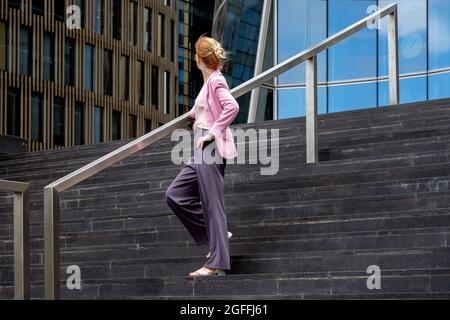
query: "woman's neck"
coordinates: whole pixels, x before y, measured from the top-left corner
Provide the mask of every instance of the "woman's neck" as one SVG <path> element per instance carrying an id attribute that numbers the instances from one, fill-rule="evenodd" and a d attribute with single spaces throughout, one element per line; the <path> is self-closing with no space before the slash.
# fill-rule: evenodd
<path id="1" fill-rule="evenodd" d="M 204 80 L 204 83 L 205 85 L 208 80 L 210 76 L 215 70 L 206 68 L 201 70 L 203 71 L 202 72 Z"/>

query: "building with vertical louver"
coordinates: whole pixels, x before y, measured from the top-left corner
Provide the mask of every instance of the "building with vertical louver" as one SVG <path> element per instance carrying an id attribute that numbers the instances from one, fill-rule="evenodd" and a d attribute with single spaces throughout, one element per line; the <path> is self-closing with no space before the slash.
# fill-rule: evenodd
<path id="1" fill-rule="evenodd" d="M 64 0 L 0 0 L 0 134 L 20 137 L 27 140 L 31 151 L 102 142 L 138 137 L 176 117 L 178 69 L 175 58 L 178 47 L 175 34 L 178 16 L 176 0 Z M 66 23 L 72 12 L 66 13 L 66 9 L 72 5 L 77 5 L 80 13 L 80 29 L 70 29 Z"/>

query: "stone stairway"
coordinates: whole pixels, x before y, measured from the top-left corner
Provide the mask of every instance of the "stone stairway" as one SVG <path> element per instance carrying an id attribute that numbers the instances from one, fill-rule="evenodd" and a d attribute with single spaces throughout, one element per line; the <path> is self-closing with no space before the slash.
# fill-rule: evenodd
<path id="1" fill-rule="evenodd" d="M 187 279 L 188 273 L 202 266 L 209 248 L 196 246 L 187 232 L 164 201 L 165 190 L 181 168 L 170 161 L 170 152 L 175 143 L 168 137 L 92 177 L 61 194 L 61 298 L 90 299 L 298 299 L 450 298 L 450 99 L 329 114 L 319 116 L 319 143 L 321 162 L 316 165 L 305 165 L 305 118 L 237 125 L 232 128 L 280 129 L 280 169 L 275 176 L 260 175 L 261 164 L 227 165 L 225 183 L 225 204 L 233 237 L 230 242 L 232 269 L 228 276 L 194 280 Z M 130 141 L 126 140 L 64 149 L 0 157 L 0 178 L 32 183 L 31 204 L 32 298 L 43 298 L 43 187 L 48 184 Z M 13 298 L 12 194 L 0 193 L 0 299 Z M 70 264 L 81 267 L 82 290 L 68 290 L 66 286 L 67 268 Z M 381 268 L 381 289 L 368 290 L 366 268 L 375 264 Z"/>

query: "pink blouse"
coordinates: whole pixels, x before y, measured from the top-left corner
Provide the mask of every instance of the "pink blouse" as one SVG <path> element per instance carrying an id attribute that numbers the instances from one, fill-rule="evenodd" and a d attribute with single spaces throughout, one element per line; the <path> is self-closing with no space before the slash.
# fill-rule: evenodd
<path id="1" fill-rule="evenodd" d="M 209 127 L 206 118 L 206 112 L 205 108 L 206 104 L 204 93 L 205 93 L 205 85 L 203 85 L 203 86 L 195 101 L 195 107 L 196 105 L 195 112 L 195 121 L 193 127 L 194 131 L 198 126 L 200 128 L 209 129 Z"/>

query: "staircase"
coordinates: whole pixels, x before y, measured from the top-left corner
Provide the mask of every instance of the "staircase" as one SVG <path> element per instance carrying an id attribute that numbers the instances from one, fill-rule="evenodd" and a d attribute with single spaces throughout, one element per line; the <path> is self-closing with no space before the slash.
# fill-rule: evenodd
<path id="1" fill-rule="evenodd" d="M 61 294 L 63 299 L 313 299 L 450 298 L 450 99 L 330 114 L 319 116 L 319 143 L 322 161 L 317 165 L 305 165 L 305 118 L 298 118 L 232 126 L 242 128 L 280 129 L 280 171 L 274 176 L 260 176 L 260 165 L 226 165 L 225 204 L 233 237 L 230 241 L 232 269 L 228 276 L 194 280 L 187 279 L 187 274 L 203 265 L 208 248 L 197 246 L 165 202 L 165 191 L 181 168 L 170 162 L 170 150 L 176 143 L 168 137 L 61 194 Z M 31 200 L 32 298 L 43 298 L 43 187 L 61 177 L 125 144 L 130 141 L 118 141 L 107 143 L 0 157 L 0 178 L 32 183 Z M 13 293 L 12 194 L 1 193 L 0 198 L 0 299 L 12 299 Z M 67 268 L 70 264 L 81 267 L 82 290 L 70 290 L 66 288 Z M 381 268 L 381 289 L 368 290 L 366 283 L 369 275 L 366 271 L 372 264 Z"/>

